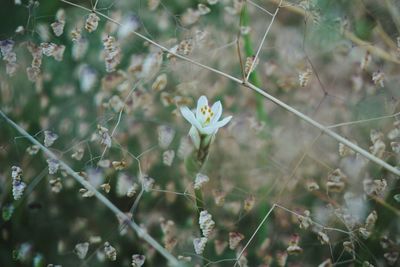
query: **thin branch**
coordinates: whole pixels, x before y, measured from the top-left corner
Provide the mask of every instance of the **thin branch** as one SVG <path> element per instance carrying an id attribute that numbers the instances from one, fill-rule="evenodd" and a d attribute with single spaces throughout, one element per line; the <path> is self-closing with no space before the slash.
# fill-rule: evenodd
<path id="1" fill-rule="evenodd" d="M 246 249 L 249 245 L 253 239 L 267 219 L 276 206 L 276 204 L 273 204 L 273 206 L 271 208 L 264 217 L 262 221 L 260 223 L 256 229 L 253 234 L 243 248 L 238 255 L 236 259 L 236 264 L 235 262 L 234 267 L 238 264 L 238 262 Z"/>
<path id="2" fill-rule="evenodd" d="M 363 123 L 369 122 L 377 120 L 392 118 L 397 116 L 400 115 L 400 112 L 390 115 L 378 117 L 368 119 L 353 121 L 340 123 L 328 126 L 326 127 L 329 128 L 334 128 L 338 127 L 351 125 Z"/>
<path id="3" fill-rule="evenodd" d="M 87 181 L 81 176 L 76 173 L 70 166 L 60 159 L 51 151 L 34 138 L 22 128 L 12 120 L 4 113 L 0 109 L 0 116 L 4 118 L 6 122 L 10 125 L 33 144 L 37 145 L 47 157 L 58 161 L 61 167 L 70 175 L 84 187 L 88 190 L 94 193 L 94 196 L 112 211 L 117 217 L 121 218 L 128 223 L 131 228 L 142 238 L 148 243 L 162 255 L 174 266 L 184 266 L 171 254 L 166 250 L 154 239 L 144 230 L 128 217 L 120 210 L 109 200 L 103 195 Z"/>
<path id="4" fill-rule="evenodd" d="M 273 17 L 274 15 L 274 14 L 262 7 L 254 2 L 250 0 L 247 0 L 247 4 L 248 3 L 258 8 L 264 12 L 268 14 Z"/>

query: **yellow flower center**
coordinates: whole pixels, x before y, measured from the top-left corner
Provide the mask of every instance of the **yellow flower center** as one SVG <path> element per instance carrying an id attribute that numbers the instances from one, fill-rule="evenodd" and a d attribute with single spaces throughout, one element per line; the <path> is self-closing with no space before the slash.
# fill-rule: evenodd
<path id="1" fill-rule="evenodd" d="M 209 106 L 205 105 L 206 106 L 201 107 L 200 111 L 205 118 L 204 123 L 204 125 L 208 125 L 210 123 L 211 119 L 214 115 L 214 114 Z"/>

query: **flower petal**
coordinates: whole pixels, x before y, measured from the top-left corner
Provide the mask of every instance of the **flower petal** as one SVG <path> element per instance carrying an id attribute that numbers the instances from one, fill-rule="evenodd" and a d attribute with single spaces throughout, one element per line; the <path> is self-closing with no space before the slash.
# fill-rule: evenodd
<path id="1" fill-rule="evenodd" d="M 196 113 L 196 117 L 197 119 L 202 118 L 202 113 L 201 115 L 200 109 L 204 106 L 208 106 L 208 101 L 206 96 L 203 95 L 198 99 L 197 104 Z"/>
<path id="2" fill-rule="evenodd" d="M 210 135 L 216 134 L 215 133 L 218 129 L 218 127 L 214 124 L 210 124 L 210 125 L 200 129 L 199 130 L 201 134 Z"/>
<path id="3" fill-rule="evenodd" d="M 211 120 L 210 123 L 212 124 L 218 121 L 222 114 L 222 105 L 220 101 L 215 102 L 212 106 L 211 109 L 211 110 L 214 114 L 214 115 Z"/>
<path id="4" fill-rule="evenodd" d="M 194 126 L 199 129 L 201 128 L 201 126 L 199 122 L 196 118 L 194 114 L 188 107 L 184 106 L 185 107 L 181 107 L 180 110 L 184 118 Z"/>
<path id="5" fill-rule="evenodd" d="M 189 135 L 193 143 L 197 150 L 198 148 L 199 150 L 201 141 L 200 135 L 197 129 L 193 126 L 192 126 L 189 132 Z"/>
<path id="6" fill-rule="evenodd" d="M 217 128 L 220 128 L 224 126 L 228 123 L 229 123 L 232 118 L 232 116 L 230 116 L 223 119 L 224 120 L 219 121 L 214 124 Z"/>

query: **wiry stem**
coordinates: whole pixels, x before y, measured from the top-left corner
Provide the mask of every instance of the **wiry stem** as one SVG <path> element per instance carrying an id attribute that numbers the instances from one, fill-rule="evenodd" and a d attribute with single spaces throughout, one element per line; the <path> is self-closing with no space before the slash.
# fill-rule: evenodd
<path id="1" fill-rule="evenodd" d="M 117 216 L 125 221 L 135 232 L 155 249 L 169 261 L 172 266 L 184 266 L 171 254 L 166 250 L 154 239 L 145 231 L 141 228 L 133 221 L 128 217 L 120 210 L 109 200 L 81 176 L 76 173 L 71 167 L 63 161 L 58 158 L 54 153 L 44 146 L 38 141 L 17 124 L 12 120 L 4 113 L 0 109 L 0 116 L 4 118 L 9 125 L 10 125 L 33 144 L 38 146 L 46 156 L 59 162 L 60 167 L 70 175 L 84 187 L 88 190 L 94 193 L 94 196 L 99 200 L 106 206 Z"/>
<path id="2" fill-rule="evenodd" d="M 398 176 L 400 176 L 400 170 L 394 167 L 380 159 L 336 133 L 304 114 L 266 92 L 262 89 L 250 83 L 237 78 L 216 69 L 200 63 L 174 52 L 143 35 L 135 31 L 132 31 L 133 34 L 145 40 L 164 51 L 165 51 L 173 55 L 177 58 L 181 59 L 225 77 L 260 94 L 289 112 L 293 114 L 326 134 L 347 146 L 356 152 Z M 100 12 L 95 11 L 95 13 L 120 26 L 123 25 L 119 22 Z M 59 0 L 61 1 L 81 8 L 91 12 L 91 10 L 73 3 L 66 0 Z M 269 0 L 274 1 L 276 0 Z"/>

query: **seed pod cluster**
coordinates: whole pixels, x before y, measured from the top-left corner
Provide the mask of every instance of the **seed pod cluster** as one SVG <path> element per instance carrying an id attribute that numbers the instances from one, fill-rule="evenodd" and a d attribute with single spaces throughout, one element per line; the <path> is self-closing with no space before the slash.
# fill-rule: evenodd
<path id="1" fill-rule="evenodd" d="M 109 35 L 103 39 L 104 50 L 104 54 L 106 69 L 107 72 L 114 72 L 119 64 L 121 60 L 121 50 L 114 37 Z"/>
<path id="2" fill-rule="evenodd" d="M 99 23 L 100 19 L 95 13 L 90 13 L 87 19 L 86 20 L 85 25 L 85 29 L 90 33 L 96 30 L 98 26 L 98 21 Z"/>
<path id="3" fill-rule="evenodd" d="M 215 223 L 212 219 L 212 215 L 207 212 L 209 211 L 204 210 L 200 212 L 199 221 L 200 228 L 202 231 L 204 237 L 208 238 L 210 234 L 213 230 L 215 225 Z"/>
<path id="4" fill-rule="evenodd" d="M 16 57 L 16 53 L 14 52 L 13 51 L 14 44 L 15 44 L 13 40 L 9 39 L 5 39 L 7 40 L 1 40 L 0 43 L 0 49 L 2 56 L 3 60 L 6 61 L 6 72 L 9 76 L 13 76 L 15 73 L 17 69 Z"/>
<path id="5" fill-rule="evenodd" d="M 22 170 L 21 168 L 17 166 L 13 166 L 11 169 L 12 183 L 12 191 L 14 199 L 15 200 L 19 200 L 22 196 L 26 187 L 26 185 L 22 180 Z"/>
<path id="6" fill-rule="evenodd" d="M 50 25 L 54 33 L 57 37 L 61 36 L 63 34 L 64 28 L 66 21 L 65 11 L 63 9 L 59 9 L 56 14 L 56 21 L 54 22 Z"/>

